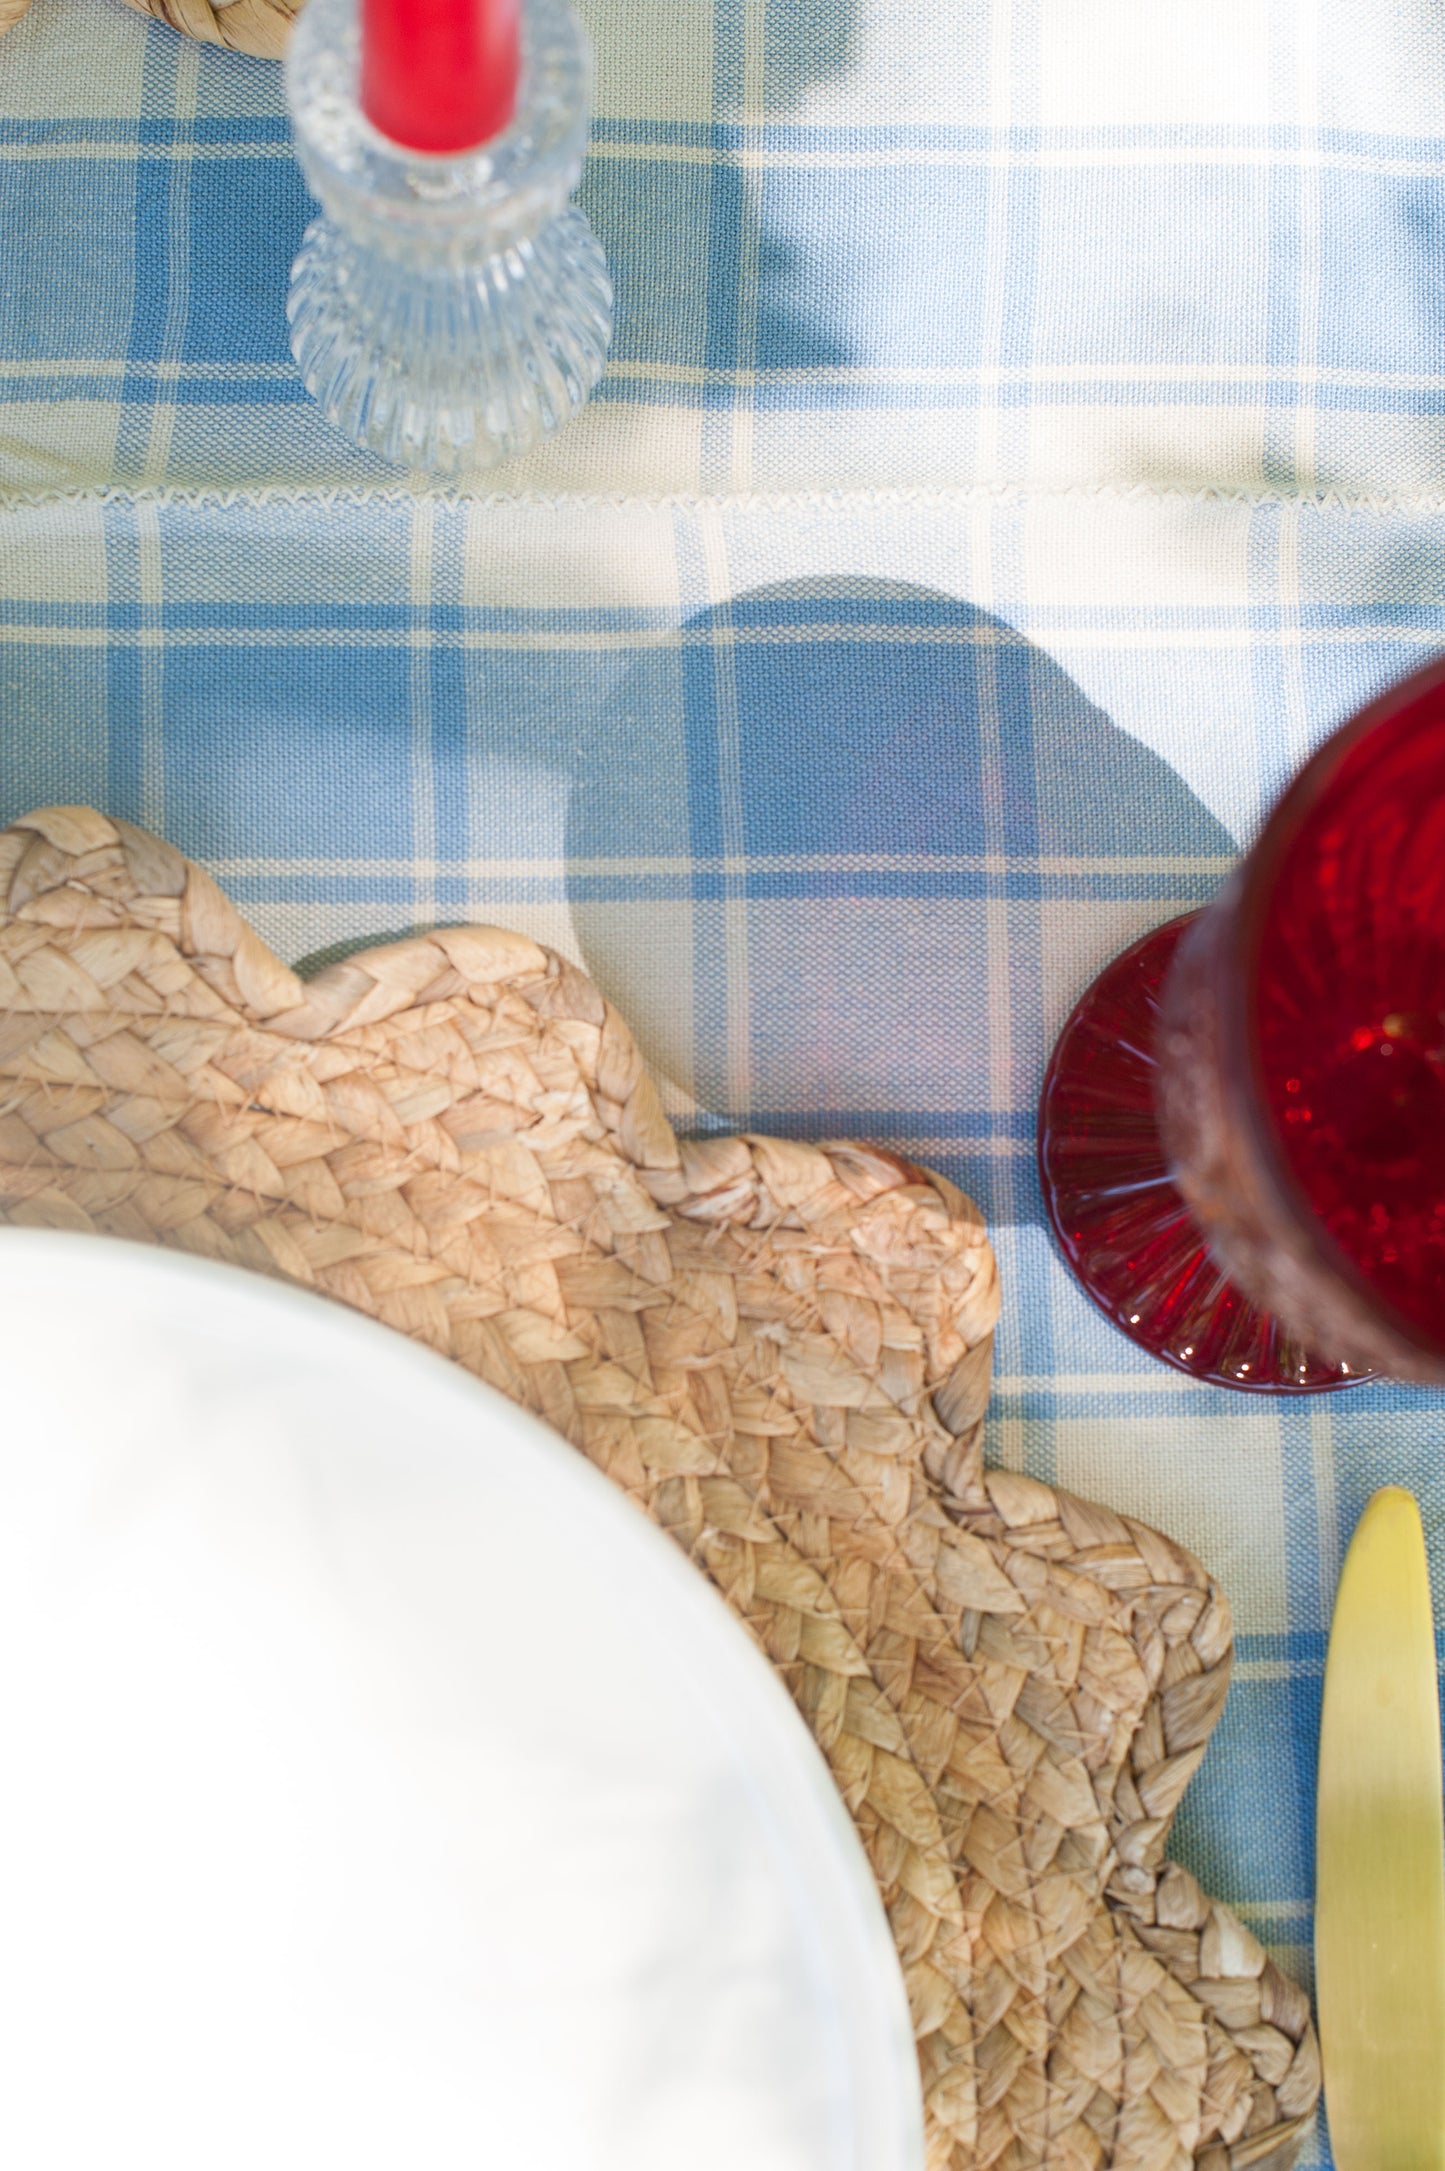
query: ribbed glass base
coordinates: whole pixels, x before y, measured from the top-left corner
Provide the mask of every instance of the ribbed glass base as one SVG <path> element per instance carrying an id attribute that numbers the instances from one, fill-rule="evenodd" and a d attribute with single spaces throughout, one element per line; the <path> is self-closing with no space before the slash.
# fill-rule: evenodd
<path id="1" fill-rule="evenodd" d="M 1081 999 L 1060 1035 L 1047 1072 L 1040 1108 L 1039 1165 L 1045 1206 L 1063 1256 L 1089 1297 L 1126 1336 L 1165 1362 L 1207 1383 L 1243 1390 L 1298 1394 L 1351 1386 L 1371 1375 L 1363 1369 L 1313 1355 L 1238 1290 L 1217 1265 L 1168 1171 L 1155 1115 L 1155 1042 L 1161 992 L 1174 951 L 1191 918 L 1158 928 L 1110 962 Z"/>
<path id="2" fill-rule="evenodd" d="M 535 235 L 479 263 L 415 263 L 361 244 L 325 215 L 311 224 L 293 268 L 288 303 L 292 351 L 307 387 L 331 423 L 356 443 L 394 464 L 458 480 L 533 449 L 562 426 L 587 400 L 601 375 L 611 334 L 613 298 L 605 257 L 583 212 L 570 206 Z"/>

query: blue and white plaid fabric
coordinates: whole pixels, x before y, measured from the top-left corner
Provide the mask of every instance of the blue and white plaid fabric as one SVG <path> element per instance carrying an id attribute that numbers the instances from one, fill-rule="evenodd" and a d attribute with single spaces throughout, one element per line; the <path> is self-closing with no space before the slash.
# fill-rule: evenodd
<path id="1" fill-rule="evenodd" d="M 1096 1319 L 1054 1260 L 1042 1228 L 1030 1137 L 1045 1050 L 1092 971 L 1142 929 L 1208 897 L 1285 774 L 1355 704 L 1445 644 L 1445 18 L 1419 0 L 588 0 L 600 75 L 585 198 L 618 280 L 616 352 L 597 401 L 560 442 L 466 498 L 417 490 L 333 437 L 295 379 L 283 334 L 286 272 L 308 215 L 273 67 L 190 45 L 104 0 L 39 0 L 0 53 L 0 815 L 81 799 L 151 825 L 208 865 L 288 959 L 444 919 L 498 918 L 582 960 L 635 1023 L 681 1118 L 892 1140 L 958 1178 L 987 1208 L 1006 1277 L 991 1455 L 1158 1521 L 1211 1563 L 1236 1603 L 1240 1664 L 1225 1724 L 1180 1819 L 1180 1853 L 1308 1979 L 1313 1767 L 1325 1632 L 1341 1545 L 1376 1482 L 1415 1486 L 1445 1578 L 1445 1397 L 1382 1387 L 1296 1404 L 1205 1391 L 1146 1361 Z"/>

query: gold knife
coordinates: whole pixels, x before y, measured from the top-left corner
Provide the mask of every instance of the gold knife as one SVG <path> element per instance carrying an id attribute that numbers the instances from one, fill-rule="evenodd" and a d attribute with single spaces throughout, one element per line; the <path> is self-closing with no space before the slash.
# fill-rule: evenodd
<path id="1" fill-rule="evenodd" d="M 1439 1698 L 1426 1553 L 1418 1507 L 1411 1493 L 1392 1486 L 1373 1495 L 1356 1529 L 1341 1574 L 1331 1629 L 1325 1679 L 1318 1782 L 1315 1954 L 1325 2102 L 1337 2171 L 1445 2171 L 1445 1855 Z"/>

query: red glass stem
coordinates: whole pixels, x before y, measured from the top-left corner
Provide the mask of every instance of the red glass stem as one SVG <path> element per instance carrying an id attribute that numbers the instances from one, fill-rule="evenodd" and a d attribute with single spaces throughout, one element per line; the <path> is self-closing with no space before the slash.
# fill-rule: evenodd
<path id="1" fill-rule="evenodd" d="M 1068 1022 L 1049 1069 L 1041 1121 L 1041 1174 L 1055 1232 L 1085 1288 L 1136 1340 L 1201 1377 L 1261 1377 L 1251 1322 L 1269 1328 L 1273 1385 L 1311 1386 L 1315 1372 L 1380 1370 L 1401 1378 L 1445 1383 L 1445 659 L 1383 693 L 1327 740 L 1293 779 L 1226 889 L 1181 937 L 1180 923 L 1159 930 L 1106 967 Z M 1303 1358 L 1291 1366 L 1278 1360 L 1286 1340 Z"/>
<path id="2" fill-rule="evenodd" d="M 1295 1336 L 1348 1362 L 1353 1371 L 1378 1370 L 1400 1379 L 1440 1380 L 1441 1358 L 1369 1284 L 1333 1238 L 1283 1156 L 1256 1073 L 1248 1001 L 1269 1000 L 1269 987 L 1260 987 L 1248 953 L 1250 919 L 1242 904 L 1247 877 L 1239 873 L 1181 940 L 1164 986 L 1159 1027 L 1156 1090 L 1161 1138 L 1175 1181 L 1211 1249 L 1236 1283 Z"/>

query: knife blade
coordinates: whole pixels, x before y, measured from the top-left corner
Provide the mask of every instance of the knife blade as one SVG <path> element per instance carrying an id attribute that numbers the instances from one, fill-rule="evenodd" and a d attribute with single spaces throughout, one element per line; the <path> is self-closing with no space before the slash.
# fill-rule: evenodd
<path id="1" fill-rule="evenodd" d="M 1330 1634 L 1324 1689 L 1317 1800 L 1315 1958 L 1326 2112 L 1338 2171 L 1445 2171 L 1445 1853 L 1439 1700 L 1426 1552 L 1418 1507 L 1411 1493 L 1392 1486 L 1373 1495 L 1355 1531 L 1341 1574 Z"/>

